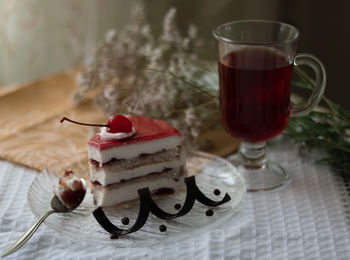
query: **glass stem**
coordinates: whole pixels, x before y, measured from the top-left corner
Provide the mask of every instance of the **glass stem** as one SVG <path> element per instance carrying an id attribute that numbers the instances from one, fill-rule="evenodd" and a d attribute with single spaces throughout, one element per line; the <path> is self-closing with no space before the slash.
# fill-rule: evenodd
<path id="1" fill-rule="evenodd" d="M 249 169 L 258 169 L 265 168 L 267 150 L 266 146 L 266 142 L 257 143 L 241 142 L 239 150 L 240 155 L 242 159 L 242 166 Z"/>

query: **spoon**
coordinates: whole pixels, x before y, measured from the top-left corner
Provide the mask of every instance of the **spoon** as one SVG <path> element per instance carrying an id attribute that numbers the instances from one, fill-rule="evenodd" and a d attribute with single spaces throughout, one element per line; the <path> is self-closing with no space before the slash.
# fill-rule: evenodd
<path id="1" fill-rule="evenodd" d="M 52 210 L 50 210 L 44 214 L 34 223 L 33 223 L 31 227 L 27 229 L 24 233 L 16 242 L 3 252 L 1 256 L 3 257 L 9 255 L 13 253 L 23 246 L 31 237 L 41 224 L 50 214 L 55 213 L 65 213 L 69 212 L 73 210 L 80 205 L 81 202 L 77 205 L 74 208 L 70 209 L 63 205 L 56 195 L 54 195 L 51 201 L 51 206 Z"/>

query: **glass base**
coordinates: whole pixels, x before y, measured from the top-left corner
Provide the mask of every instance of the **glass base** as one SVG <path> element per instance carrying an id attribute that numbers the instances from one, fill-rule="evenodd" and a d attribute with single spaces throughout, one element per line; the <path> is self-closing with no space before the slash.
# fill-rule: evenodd
<path id="1" fill-rule="evenodd" d="M 278 189 L 283 187 L 289 183 L 291 178 L 289 174 L 282 167 L 277 164 L 271 163 L 267 163 L 260 167 L 247 167 L 243 165 L 239 165 L 238 168 L 239 172 L 243 175 L 245 179 L 248 192 L 255 192 L 270 191 Z"/>

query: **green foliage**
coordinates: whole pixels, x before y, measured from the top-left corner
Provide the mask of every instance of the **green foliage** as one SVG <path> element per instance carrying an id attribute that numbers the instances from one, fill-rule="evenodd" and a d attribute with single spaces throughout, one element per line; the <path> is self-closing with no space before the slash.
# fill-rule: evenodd
<path id="1" fill-rule="evenodd" d="M 284 134 L 290 137 L 297 142 L 308 146 L 309 147 L 318 149 L 324 153 L 324 157 L 318 162 L 322 164 L 327 164 L 336 172 L 341 174 L 350 179 L 350 113 L 324 96 L 323 99 L 329 108 L 323 112 L 315 111 L 303 117 L 291 118 Z M 305 73 L 300 70 L 296 70 L 299 80 L 293 83 L 294 86 L 309 89 L 314 89 L 314 83 Z"/>

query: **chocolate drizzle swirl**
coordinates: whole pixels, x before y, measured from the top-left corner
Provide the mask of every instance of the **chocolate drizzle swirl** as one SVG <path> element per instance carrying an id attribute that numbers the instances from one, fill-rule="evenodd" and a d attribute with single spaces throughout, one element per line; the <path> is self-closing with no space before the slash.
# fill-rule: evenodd
<path id="1" fill-rule="evenodd" d="M 98 223 L 108 232 L 111 234 L 116 234 L 119 236 L 124 235 L 135 232 L 142 228 L 143 226 L 146 222 L 148 218 L 150 210 L 150 206 L 151 202 L 150 200 L 150 196 L 146 195 L 151 193 L 150 192 L 148 188 L 145 188 L 138 190 L 138 192 L 140 200 L 140 207 L 139 211 L 138 216 L 135 223 L 131 228 L 127 229 L 121 229 L 116 226 L 110 222 L 110 221 L 105 214 L 101 207 L 98 207 L 95 211 L 94 209 L 93 214 Z"/>
<path id="2" fill-rule="evenodd" d="M 192 208 L 196 200 L 203 204 L 207 206 L 214 207 L 221 205 L 231 200 L 230 196 L 226 193 L 224 197 L 221 201 L 214 201 L 207 197 L 201 192 L 196 183 L 194 176 L 190 176 L 185 178 L 185 183 L 187 188 L 187 192 L 185 202 L 182 207 L 178 212 L 174 214 L 166 212 L 157 206 L 153 200 L 151 196 L 150 192 L 148 188 L 139 189 L 138 193 L 140 200 L 140 205 L 139 212 L 138 216 L 134 225 L 128 229 L 121 229 L 114 225 L 107 217 L 101 207 L 99 207 L 93 211 L 93 214 L 98 223 L 108 232 L 113 235 L 117 235 L 119 236 L 124 235 L 135 232 L 142 228 L 146 222 L 148 218 L 150 212 L 157 217 L 161 219 L 172 219 L 180 217 L 186 215 Z"/>

